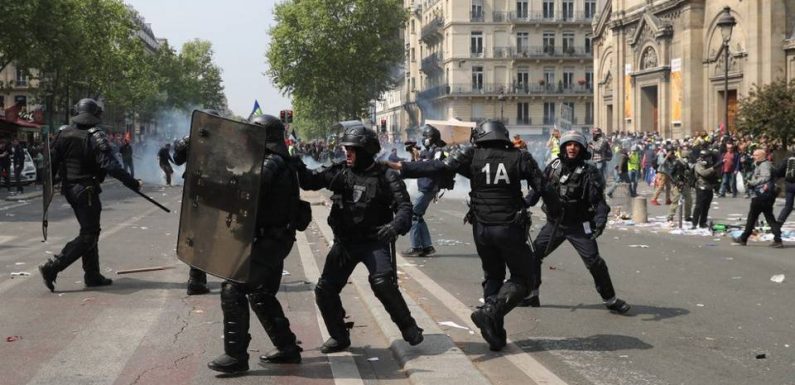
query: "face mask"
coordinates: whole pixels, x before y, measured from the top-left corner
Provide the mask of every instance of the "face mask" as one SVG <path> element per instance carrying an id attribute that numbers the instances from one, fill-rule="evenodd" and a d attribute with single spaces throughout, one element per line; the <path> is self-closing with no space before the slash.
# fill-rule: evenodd
<path id="1" fill-rule="evenodd" d="M 426 147 L 430 147 L 432 142 L 430 138 L 425 138 L 423 141 L 423 145 Z"/>

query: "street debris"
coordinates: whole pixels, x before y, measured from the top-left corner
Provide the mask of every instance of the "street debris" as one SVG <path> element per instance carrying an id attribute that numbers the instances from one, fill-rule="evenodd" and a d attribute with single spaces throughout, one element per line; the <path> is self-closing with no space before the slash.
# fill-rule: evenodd
<path id="1" fill-rule="evenodd" d="M 9 336 L 7 337 L 6 338 L 6 342 L 14 342 L 22 339 L 22 337 L 20 336 Z"/>
<path id="2" fill-rule="evenodd" d="M 761 353 L 756 355 L 756 359 L 766 359 L 767 357 L 766 358 L 766 353 Z"/>
<path id="3" fill-rule="evenodd" d="M 437 323 L 440 324 L 438 325 L 452 327 L 454 328 L 466 330 L 470 330 L 468 327 L 460 325 L 452 321 L 442 321 Z"/>
<path id="4" fill-rule="evenodd" d="M 138 268 L 136 269 L 120 270 L 115 273 L 118 275 L 136 273 L 154 271 L 173 269 L 174 269 L 174 266 L 154 266 L 156 267 Z"/>
<path id="5" fill-rule="evenodd" d="M 367 359 L 368 361 L 372 362 L 379 361 L 379 357 L 371 357 Z"/>
<path id="6" fill-rule="evenodd" d="M 778 283 L 782 283 L 785 279 L 785 275 L 783 274 L 777 274 L 775 275 L 774 275 L 769 279 L 773 282 Z"/>
<path id="7" fill-rule="evenodd" d="M 459 245 L 463 244 L 463 242 L 458 240 L 442 239 L 440 239 L 436 241 L 437 245 L 442 246 L 452 246 Z"/>
<path id="8" fill-rule="evenodd" d="M 27 263 L 23 262 L 16 262 L 15 265 L 17 266 L 24 265 Z"/>
<path id="9" fill-rule="evenodd" d="M 288 270 L 283 270 L 282 275 L 283 276 L 287 276 L 292 274 L 287 271 Z"/>
<path id="10" fill-rule="evenodd" d="M 699 303 L 695 305 L 698 307 L 703 307 L 706 305 Z"/>
<path id="11" fill-rule="evenodd" d="M 628 245 L 628 247 L 633 248 L 647 248 L 651 247 L 649 245 L 641 244 L 631 244 L 633 245 Z"/>
<path id="12" fill-rule="evenodd" d="M 19 277 L 29 277 L 31 274 L 27 272 L 13 272 L 10 274 L 12 278 Z"/>

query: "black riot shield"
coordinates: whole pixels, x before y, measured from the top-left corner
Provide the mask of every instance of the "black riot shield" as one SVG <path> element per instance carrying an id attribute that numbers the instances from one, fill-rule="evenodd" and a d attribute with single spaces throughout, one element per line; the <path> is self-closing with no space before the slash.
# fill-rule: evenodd
<path id="1" fill-rule="evenodd" d="M 251 249 L 255 231 L 257 207 L 260 187 L 261 169 L 265 152 L 265 131 L 261 127 L 223 118 L 201 111 L 194 111 L 192 117 L 189 146 L 181 208 L 177 253 L 180 260 L 210 274 L 244 284 L 249 280 Z"/>
<path id="2" fill-rule="evenodd" d="M 49 137 L 51 132 L 50 127 L 46 126 L 42 131 L 42 135 L 44 140 L 42 151 L 44 159 L 41 178 L 43 186 L 42 199 L 43 208 L 42 223 L 42 232 L 44 241 L 47 241 L 48 221 L 48 208 L 53 198 L 54 192 L 53 179 L 52 174 L 51 155 L 50 142 Z"/>

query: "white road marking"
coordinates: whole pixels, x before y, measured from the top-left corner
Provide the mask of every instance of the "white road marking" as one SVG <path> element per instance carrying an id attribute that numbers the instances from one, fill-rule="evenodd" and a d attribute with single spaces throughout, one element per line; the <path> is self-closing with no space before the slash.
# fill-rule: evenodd
<path id="1" fill-rule="evenodd" d="M 340 385 L 364 385 L 352 354 L 348 351 L 344 351 L 327 355 L 328 360 L 334 377 L 335 384 Z M 316 283 L 320 276 L 320 273 L 312 252 L 309 246 L 307 236 L 302 232 L 298 232 L 296 235 L 299 253 L 307 281 Z M 322 339 L 325 340 L 329 338 L 328 333 L 324 325 L 319 309 L 316 308 L 316 315 Z"/>

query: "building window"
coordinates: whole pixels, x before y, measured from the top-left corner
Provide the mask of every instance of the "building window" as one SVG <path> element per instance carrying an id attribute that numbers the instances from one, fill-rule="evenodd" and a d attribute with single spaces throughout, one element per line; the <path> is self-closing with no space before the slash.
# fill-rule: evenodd
<path id="1" fill-rule="evenodd" d="M 15 105 L 27 108 L 27 96 L 25 95 L 16 95 L 14 98 Z"/>
<path id="2" fill-rule="evenodd" d="M 594 17 L 595 16 L 596 8 L 596 1 L 594 0 L 585 0 L 584 9 L 584 15 L 586 19 L 590 19 Z"/>
<path id="3" fill-rule="evenodd" d="M 518 92 L 522 92 L 527 93 L 529 90 L 529 71 L 527 67 L 519 67 L 517 71 L 516 86 Z"/>
<path id="4" fill-rule="evenodd" d="M 415 21 L 413 18 L 410 22 L 410 32 L 411 34 L 415 34 Z"/>
<path id="5" fill-rule="evenodd" d="M 543 18 L 546 19 L 554 19 L 554 0 L 544 0 L 543 5 Z"/>
<path id="6" fill-rule="evenodd" d="M 574 83 L 574 70 L 569 68 L 563 70 L 563 88 L 565 89 L 569 89 L 573 87 Z"/>
<path id="7" fill-rule="evenodd" d="M 527 125 L 531 124 L 529 116 L 529 103 L 525 102 L 521 103 L 517 103 L 517 125 Z"/>
<path id="8" fill-rule="evenodd" d="M 27 86 L 28 78 L 26 73 L 24 69 L 17 68 L 16 71 L 16 77 L 15 82 L 16 86 Z"/>
<path id="9" fill-rule="evenodd" d="M 594 117 L 593 114 L 593 102 L 587 102 L 585 105 L 585 124 L 593 124 Z"/>
<path id="10" fill-rule="evenodd" d="M 555 117 L 556 115 L 555 110 L 556 110 L 554 102 L 545 102 L 544 105 L 544 124 L 546 125 L 555 124 Z"/>
<path id="11" fill-rule="evenodd" d="M 567 53 L 568 54 L 573 54 L 574 52 L 574 33 L 572 32 L 564 32 L 562 38 L 562 44 L 563 52 Z"/>
<path id="12" fill-rule="evenodd" d="M 585 53 L 587 54 L 591 54 L 592 52 L 592 38 L 586 36 L 585 39 Z"/>
<path id="13" fill-rule="evenodd" d="M 555 69 L 550 67 L 544 69 L 544 77 L 543 82 L 549 90 L 550 89 L 555 87 Z"/>
<path id="14" fill-rule="evenodd" d="M 516 17 L 522 19 L 527 19 L 528 17 L 528 4 L 527 0 L 518 0 L 516 3 Z"/>
<path id="15" fill-rule="evenodd" d="M 517 32 L 516 37 L 516 43 L 517 53 L 526 54 L 529 47 L 529 32 Z"/>
<path id="16" fill-rule="evenodd" d="M 410 58 L 411 62 L 415 62 L 416 60 L 415 49 L 413 46 L 410 50 Z"/>
<path id="17" fill-rule="evenodd" d="M 553 32 L 543 32 L 543 49 L 545 53 L 550 54 L 554 54 L 555 42 L 555 33 Z"/>
<path id="18" fill-rule="evenodd" d="M 413 77 L 411 77 L 410 86 L 412 91 L 416 91 L 416 79 Z"/>
<path id="19" fill-rule="evenodd" d="M 475 90 L 482 90 L 483 88 L 483 67 L 481 66 L 474 66 L 472 69 L 472 89 Z"/>
<path id="20" fill-rule="evenodd" d="M 484 21 L 483 6 L 483 0 L 472 0 L 471 15 L 471 21 Z"/>
<path id="21" fill-rule="evenodd" d="M 483 32 L 471 32 L 471 52 L 472 56 L 476 56 L 478 57 L 482 56 L 484 47 L 483 46 Z"/>
<path id="22" fill-rule="evenodd" d="M 0 95 L 0 108 L 5 109 L 5 106 L 4 95 Z"/>
<path id="23" fill-rule="evenodd" d="M 573 0 L 563 0 L 562 5 L 562 16 L 563 20 L 573 20 L 574 18 L 574 4 Z"/>
<path id="24" fill-rule="evenodd" d="M 593 87 L 593 72 L 589 70 L 585 72 L 585 87 L 588 89 L 592 89 Z"/>

